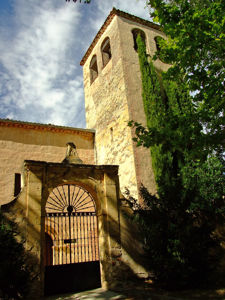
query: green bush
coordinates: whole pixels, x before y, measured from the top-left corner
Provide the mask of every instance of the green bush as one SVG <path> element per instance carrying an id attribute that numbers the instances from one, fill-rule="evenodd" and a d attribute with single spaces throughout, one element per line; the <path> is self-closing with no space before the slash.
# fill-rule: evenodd
<path id="1" fill-rule="evenodd" d="M 208 159 L 205 163 L 200 165 L 196 163 L 185 167 L 182 174 L 183 182 L 183 188 L 176 190 L 176 188 L 164 187 L 163 192 L 156 196 L 149 193 L 146 188 L 141 187 L 141 194 L 144 201 L 144 206 L 140 206 L 134 200 L 132 205 L 134 209 L 133 219 L 138 223 L 143 239 L 146 257 L 149 269 L 154 272 L 153 280 L 168 288 L 183 288 L 198 287 L 209 283 L 211 272 L 215 270 L 220 258 L 213 250 L 220 248 L 220 239 L 215 235 L 217 225 L 224 224 L 225 203 L 223 196 L 225 192 L 225 168 L 218 158 L 213 157 Z"/>
<path id="2" fill-rule="evenodd" d="M 0 298 L 3 297 L 3 299 L 22 299 L 28 294 L 31 280 L 30 271 L 29 267 L 26 264 L 26 254 L 24 248 L 23 242 L 19 242 L 17 239 L 19 236 L 16 225 L 14 222 L 6 220 L 0 211 L 0 241 L 1 245 L 0 250 Z"/>

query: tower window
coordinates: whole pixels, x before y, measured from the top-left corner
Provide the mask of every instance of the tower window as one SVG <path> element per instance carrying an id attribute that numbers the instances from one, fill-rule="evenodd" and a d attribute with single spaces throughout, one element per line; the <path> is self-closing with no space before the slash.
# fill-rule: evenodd
<path id="1" fill-rule="evenodd" d="M 136 28 L 137 29 L 133 29 L 132 32 L 133 36 L 134 46 L 135 51 L 137 51 L 138 47 L 137 45 L 137 41 L 136 41 L 139 34 L 140 34 L 140 35 L 143 40 L 146 46 L 146 37 L 144 31 L 141 30 Z"/>
<path id="2" fill-rule="evenodd" d="M 97 61 L 97 57 L 98 56 L 94 55 L 91 60 L 90 65 L 90 75 L 91 85 L 98 76 L 98 70 Z"/>
<path id="3" fill-rule="evenodd" d="M 166 60 L 166 56 L 165 58 L 162 48 L 161 50 L 160 42 L 165 40 L 164 38 L 160 36 L 156 36 L 154 39 L 156 44 L 156 48 L 158 55 L 159 58 L 162 62 L 167 63 L 168 63 Z"/>
<path id="4" fill-rule="evenodd" d="M 21 174 L 19 173 L 15 173 L 14 186 L 14 197 L 18 196 L 19 192 L 20 194 L 21 188 Z"/>
<path id="5" fill-rule="evenodd" d="M 108 37 L 103 41 L 101 48 L 102 57 L 103 63 L 103 67 L 108 63 L 111 58 L 111 52 L 110 41 Z"/>

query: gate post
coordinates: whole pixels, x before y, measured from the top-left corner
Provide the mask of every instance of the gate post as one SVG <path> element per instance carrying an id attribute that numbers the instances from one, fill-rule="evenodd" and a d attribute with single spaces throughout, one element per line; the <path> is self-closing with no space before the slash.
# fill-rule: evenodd
<path id="1" fill-rule="evenodd" d="M 32 299 L 39 299 L 43 294 L 43 280 L 44 274 L 42 266 L 42 251 L 44 240 L 44 233 L 43 229 L 44 225 L 43 210 L 42 196 L 45 167 L 45 164 L 36 162 L 26 162 L 25 160 L 24 166 L 26 179 L 25 190 L 25 199 L 20 199 L 24 201 L 26 211 L 25 216 L 26 222 L 25 237 L 26 241 L 25 245 L 29 257 L 29 261 L 28 263 L 32 265 L 34 274 L 36 278 L 32 286 L 31 295 Z"/>
<path id="2" fill-rule="evenodd" d="M 103 265 L 102 284 L 104 288 L 113 288 L 116 284 L 117 271 L 117 266 L 116 262 L 117 258 L 121 256 L 120 233 L 119 217 L 118 204 L 118 188 L 119 190 L 118 181 L 117 168 L 115 174 L 115 168 L 113 172 L 104 172 L 104 201 L 102 204 L 103 222 L 104 236 L 105 234 L 104 252 L 105 252 Z"/>

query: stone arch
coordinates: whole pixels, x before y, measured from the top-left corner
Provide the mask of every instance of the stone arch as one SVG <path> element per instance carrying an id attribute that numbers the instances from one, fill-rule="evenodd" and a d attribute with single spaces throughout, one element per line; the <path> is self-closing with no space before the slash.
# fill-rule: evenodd
<path id="1" fill-rule="evenodd" d="M 54 210 L 58 211 L 65 212 L 69 203 L 66 202 L 71 200 L 67 197 L 71 196 L 71 192 L 72 194 L 72 198 L 76 196 L 76 194 L 79 199 L 79 194 L 81 190 L 85 196 L 89 197 L 91 202 L 93 203 L 93 208 L 91 209 L 96 209 L 96 204 L 94 199 L 89 191 L 85 189 L 83 185 L 79 183 L 69 182 L 65 182 L 67 183 L 60 184 L 53 188 L 53 189 L 49 195 L 48 199 L 46 203 L 46 212 L 48 209 L 52 211 Z M 81 210 L 80 206 L 79 209 L 78 208 L 74 202 L 74 210 L 80 210 Z M 58 207 L 54 207 L 54 205 L 56 206 Z M 74 200 L 73 198 L 72 201 Z"/>
<path id="2" fill-rule="evenodd" d="M 89 67 L 90 71 L 90 83 L 92 84 L 98 76 L 98 72 L 97 57 L 96 55 L 93 55 L 92 59 L 91 59 Z"/>
<path id="3" fill-rule="evenodd" d="M 132 29 L 133 40 L 134 44 L 133 46 L 136 52 L 138 48 L 136 38 L 137 40 L 138 35 L 140 34 L 140 35 L 143 40 L 146 46 L 146 36 L 144 31 L 138 28 L 133 28 L 135 29 Z"/>
<path id="4" fill-rule="evenodd" d="M 85 262 L 99 261 L 99 246 L 98 221 L 96 213 L 96 204 L 94 199 L 88 191 L 80 185 L 68 183 L 57 185 L 50 193 L 45 206 L 46 215 L 45 222 L 45 230 L 48 236 L 51 236 L 53 240 L 53 244 L 52 248 L 53 252 L 53 265 L 60 265 Z M 45 242 L 45 250 L 47 247 L 48 238 Z"/>
<path id="5" fill-rule="evenodd" d="M 159 59 L 164 63 L 166 63 L 166 62 L 162 57 L 161 53 L 160 40 L 166 40 L 161 36 L 155 36 L 154 39 L 156 48 L 156 52 L 157 51 L 159 55 Z"/>
<path id="6" fill-rule="evenodd" d="M 45 209 L 46 203 L 47 201 L 49 196 L 56 187 L 68 184 L 77 185 L 83 188 L 88 191 L 91 195 L 95 202 L 96 207 L 96 211 L 97 215 L 101 214 L 102 207 L 97 194 L 96 185 L 96 180 L 93 178 L 89 177 L 88 179 L 86 178 L 81 178 L 77 179 L 77 178 L 66 180 L 64 180 L 60 177 L 58 181 L 57 179 L 52 182 L 49 183 L 48 187 L 45 188 L 43 192 L 42 204 Z"/>
<path id="7" fill-rule="evenodd" d="M 119 203 L 119 191 L 118 166 L 101 166 L 95 165 L 51 163 L 36 161 L 25 161 L 24 166 L 24 175 L 26 179 L 24 191 L 20 196 L 18 200 L 18 207 L 26 207 L 26 241 L 26 245 L 27 249 L 32 249 L 31 253 L 36 260 L 35 265 L 35 270 L 37 278 L 32 287 L 37 290 L 42 296 L 45 291 L 46 281 L 49 277 L 45 274 L 45 261 L 46 257 L 45 242 L 45 219 L 46 215 L 45 208 L 48 198 L 54 188 L 66 184 L 77 184 L 87 190 L 92 196 L 96 205 L 96 214 L 98 218 L 99 252 L 99 260 L 98 264 L 99 270 L 99 283 L 103 288 L 107 288 L 111 283 L 113 275 L 116 271 L 117 267 L 112 270 L 112 260 L 115 259 L 114 254 L 116 250 L 116 257 L 121 256 L 120 228 L 118 207 Z M 89 278 L 95 278 L 95 274 Z M 52 286 L 55 287 L 55 281 Z"/>
<path id="8" fill-rule="evenodd" d="M 111 52 L 110 40 L 109 37 L 106 37 L 102 43 L 101 46 L 101 51 L 102 57 L 103 67 L 105 67 L 108 63 L 110 60 L 112 55 Z"/>

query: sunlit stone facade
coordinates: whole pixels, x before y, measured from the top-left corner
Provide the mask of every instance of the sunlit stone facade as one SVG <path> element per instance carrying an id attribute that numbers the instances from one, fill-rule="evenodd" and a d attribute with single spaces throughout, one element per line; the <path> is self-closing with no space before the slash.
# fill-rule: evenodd
<path id="1" fill-rule="evenodd" d="M 98 262 L 100 283 L 103 288 L 111 288 L 125 284 L 126 280 L 135 276 L 144 277 L 149 276 L 142 257 L 143 248 L 135 229 L 128 217 L 131 212 L 124 200 L 125 190 L 128 189 L 132 196 L 140 200 L 139 190 L 141 183 L 154 194 L 156 190 L 149 149 L 137 148 L 132 140 L 134 133 L 126 124 L 130 119 L 146 125 L 141 93 L 141 78 L 138 59 L 133 36 L 140 29 L 145 36 L 147 52 L 151 57 L 156 50 L 155 37 L 163 35 L 158 26 L 152 23 L 117 10 L 113 9 L 91 44 L 81 62 L 84 74 L 84 84 L 87 127 L 92 129 L 83 129 L 6 120 L 0 120 L 0 178 L 1 188 L 0 203 L 7 216 L 14 219 L 18 224 L 22 235 L 26 241 L 26 246 L 37 274 L 32 290 L 31 299 L 39 299 L 42 294 L 49 292 L 48 285 L 51 280 L 51 273 L 47 273 L 47 267 L 75 265 Z M 75 276 L 70 287 L 73 290 L 77 288 L 76 283 L 82 284 L 79 272 L 73 271 L 71 276 Z M 62 283 L 53 281 L 52 292 L 62 292 L 56 288 Z M 168 67 L 161 62 L 156 60 L 156 67 L 163 70 Z M 85 277 L 86 282 L 92 277 L 88 271 Z"/>
<path id="2" fill-rule="evenodd" d="M 115 164 L 119 165 L 120 188 L 123 194 L 127 188 L 131 195 L 136 198 L 140 198 L 138 194 L 139 189 L 142 183 L 150 192 L 155 193 L 156 189 L 151 163 L 150 151 L 141 147 L 137 148 L 131 138 L 135 137 L 134 131 L 127 126 L 128 121 L 133 120 L 146 126 L 146 121 L 142 99 L 142 86 L 138 55 L 135 47 L 133 31 L 141 31 L 145 37 L 147 53 L 152 57 L 156 50 L 155 36 L 165 36 L 157 25 L 114 9 L 110 14 L 90 46 L 81 62 L 83 68 L 87 128 L 94 128 L 96 131 L 95 139 L 96 159 L 96 164 Z M 102 48 L 106 39 L 108 39 L 110 46 L 110 54 L 108 58 L 107 64 L 104 64 L 104 54 Z M 90 67 L 93 57 L 97 58 L 96 65 L 98 72 L 94 81 L 91 80 L 91 71 Z M 167 66 L 158 59 L 155 64 L 158 69 L 166 70 Z"/>

